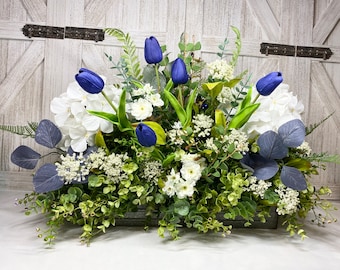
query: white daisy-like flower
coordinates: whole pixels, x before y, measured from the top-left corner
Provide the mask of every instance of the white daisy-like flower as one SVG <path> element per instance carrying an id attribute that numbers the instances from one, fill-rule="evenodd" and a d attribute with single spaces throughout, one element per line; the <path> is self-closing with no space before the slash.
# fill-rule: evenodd
<path id="1" fill-rule="evenodd" d="M 181 181 L 177 184 L 176 184 L 175 188 L 176 190 L 176 194 L 179 199 L 181 199 L 192 196 L 194 192 L 194 190 L 195 182 L 189 181 L 183 181 L 185 180 Z"/>
<path id="2" fill-rule="evenodd" d="M 188 181 L 192 181 L 195 182 L 199 180 L 201 176 L 201 169 L 200 165 L 194 162 L 188 162 L 184 163 L 180 171 L 182 178 Z"/>
<path id="3" fill-rule="evenodd" d="M 156 93 L 155 94 L 151 94 L 146 96 L 146 98 L 152 105 L 156 107 L 160 107 L 164 105 L 164 101 L 161 98 L 160 94 Z"/>
<path id="4" fill-rule="evenodd" d="M 153 111 L 153 109 L 152 105 L 148 100 L 141 98 L 140 97 L 137 101 L 132 103 L 131 106 L 131 115 L 137 120 L 143 120 L 151 116 Z"/>

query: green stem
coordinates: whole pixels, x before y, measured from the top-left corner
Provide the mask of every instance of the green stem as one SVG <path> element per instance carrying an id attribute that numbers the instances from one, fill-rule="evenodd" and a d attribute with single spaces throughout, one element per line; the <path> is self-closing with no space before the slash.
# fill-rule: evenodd
<path id="1" fill-rule="evenodd" d="M 109 104 L 113 109 L 117 114 L 117 109 L 112 102 L 104 92 L 105 91 L 101 91 L 102 94 Z"/>
<path id="2" fill-rule="evenodd" d="M 158 92 L 160 92 L 161 85 L 160 82 L 159 74 L 158 69 L 158 64 L 156 64 L 154 65 L 155 69 L 156 77 L 158 88 Z"/>
<path id="3" fill-rule="evenodd" d="M 255 103 L 260 96 L 260 94 L 258 93 L 252 103 L 255 104 Z"/>
<path id="4" fill-rule="evenodd" d="M 178 93 L 177 98 L 181 106 L 183 107 L 183 102 L 184 104 L 182 90 L 182 86 L 178 86 Z"/>

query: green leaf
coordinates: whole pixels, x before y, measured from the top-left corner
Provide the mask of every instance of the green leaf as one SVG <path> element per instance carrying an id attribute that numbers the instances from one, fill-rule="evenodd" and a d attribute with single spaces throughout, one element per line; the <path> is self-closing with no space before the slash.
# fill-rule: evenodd
<path id="1" fill-rule="evenodd" d="M 124 89 L 120 97 L 120 102 L 118 108 L 118 117 L 119 127 L 122 132 L 129 130 L 133 130 L 133 129 L 130 122 L 127 117 L 126 112 L 126 89 Z"/>
<path id="2" fill-rule="evenodd" d="M 185 128 L 186 127 L 189 125 L 190 125 L 192 118 L 192 109 L 196 99 L 197 93 L 197 87 L 190 95 L 187 105 L 186 110 L 186 121 L 183 127 Z"/>
<path id="3" fill-rule="evenodd" d="M 102 132 L 99 130 L 95 135 L 95 145 L 104 149 L 107 155 L 108 153 L 109 155 L 109 150 L 106 145 L 106 143 L 103 136 Z"/>
<path id="4" fill-rule="evenodd" d="M 228 126 L 229 129 L 238 129 L 242 127 L 249 119 L 251 116 L 257 109 L 260 105 L 259 103 L 255 103 L 257 104 L 253 104 L 249 105 L 241 110 L 233 117 Z"/>
<path id="5" fill-rule="evenodd" d="M 224 84 L 224 82 L 214 82 L 212 83 L 206 83 L 202 84 L 202 88 L 214 99 L 219 95 L 223 88 Z"/>
<path id="6" fill-rule="evenodd" d="M 171 92 L 167 90 L 167 86 L 164 90 L 164 95 L 170 103 L 174 109 L 183 127 L 185 125 L 186 121 L 186 113 L 184 109 L 181 105 L 177 99 Z"/>
<path id="7" fill-rule="evenodd" d="M 108 121 L 115 125 L 118 125 L 118 119 L 117 115 L 110 113 L 103 112 L 99 111 L 95 111 L 89 110 L 87 112 L 92 115 L 99 117 Z"/>
<path id="8" fill-rule="evenodd" d="M 189 212 L 190 208 L 190 203 L 187 201 L 183 199 L 184 200 L 177 200 L 174 205 L 174 212 L 182 216 L 187 216 Z"/>
<path id="9" fill-rule="evenodd" d="M 234 67 L 235 66 L 236 66 L 238 58 L 240 54 L 242 45 L 241 44 L 241 35 L 239 29 L 237 27 L 231 26 L 231 27 L 233 31 L 236 35 L 235 43 L 236 47 L 237 48 L 233 51 L 233 55 L 231 60 L 229 64 Z"/>

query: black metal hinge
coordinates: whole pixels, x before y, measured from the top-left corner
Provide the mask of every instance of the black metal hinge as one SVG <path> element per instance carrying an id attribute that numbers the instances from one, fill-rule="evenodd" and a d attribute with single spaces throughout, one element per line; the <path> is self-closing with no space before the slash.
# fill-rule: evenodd
<path id="1" fill-rule="evenodd" d="M 66 38 L 71 39 L 93 40 L 97 42 L 104 40 L 104 31 L 101 29 L 88 28 L 68 27 L 61 27 L 47 26 L 30 24 L 26 24 L 22 29 L 24 35 L 30 38 L 34 37 L 49 38 L 62 39 Z"/>
<path id="2" fill-rule="evenodd" d="M 302 57 L 321 58 L 325 60 L 329 59 L 333 53 L 330 48 L 318 47 L 298 46 L 279 44 L 265 43 L 261 43 L 261 46 L 260 51 L 262 54 L 269 55 L 278 55 L 287 56 Z"/>

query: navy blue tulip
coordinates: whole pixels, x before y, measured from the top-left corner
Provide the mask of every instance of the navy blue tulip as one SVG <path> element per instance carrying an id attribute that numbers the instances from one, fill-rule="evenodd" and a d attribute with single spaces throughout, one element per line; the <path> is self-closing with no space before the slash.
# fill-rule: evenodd
<path id="1" fill-rule="evenodd" d="M 177 58 L 172 65 L 171 72 L 172 81 L 176 84 L 184 84 L 188 81 L 189 77 L 188 72 L 187 74 L 186 66 L 184 62 L 181 58 Z"/>
<path id="2" fill-rule="evenodd" d="M 156 64 L 162 61 L 163 57 L 162 49 L 161 48 L 158 41 L 155 37 L 151 36 L 151 37 L 145 39 L 144 54 L 145 59 L 148 64 Z"/>
<path id="3" fill-rule="evenodd" d="M 137 125 L 136 131 L 137 139 L 142 146 L 148 147 L 152 146 L 156 144 L 157 138 L 155 133 L 152 128 L 142 123 L 141 123 Z"/>
<path id="4" fill-rule="evenodd" d="M 75 78 L 79 85 L 87 92 L 91 94 L 97 94 L 101 92 L 103 90 L 104 86 L 104 82 L 102 78 L 99 75 L 92 71 L 84 68 L 79 69 L 79 73 L 75 75 Z"/>
<path id="5" fill-rule="evenodd" d="M 257 91 L 258 91 L 260 95 L 264 96 L 268 96 L 269 95 L 275 90 L 278 85 L 282 83 L 283 79 L 281 72 L 271 72 L 264 77 L 259 80 L 256 84 Z"/>

